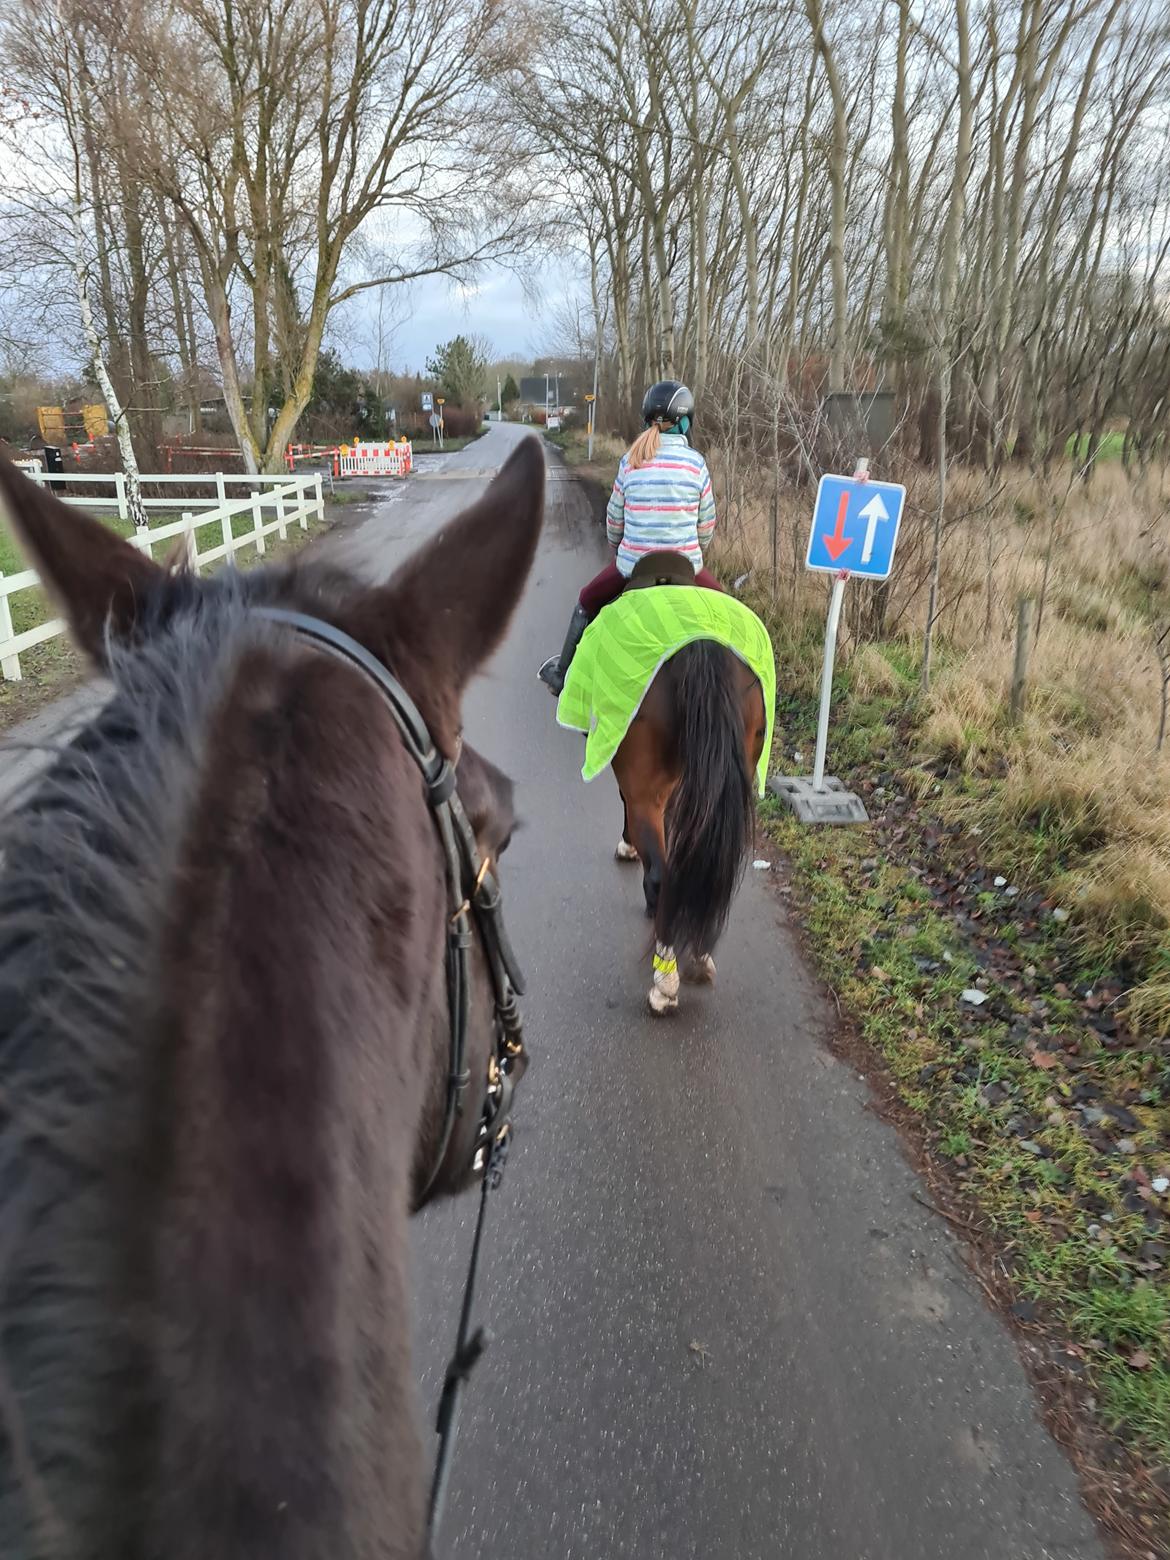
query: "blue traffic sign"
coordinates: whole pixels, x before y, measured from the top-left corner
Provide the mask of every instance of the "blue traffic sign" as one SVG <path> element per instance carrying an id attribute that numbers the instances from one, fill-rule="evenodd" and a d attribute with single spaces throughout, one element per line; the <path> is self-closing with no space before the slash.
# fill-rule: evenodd
<path id="1" fill-rule="evenodd" d="M 837 573 L 844 572 L 857 577 L 884 580 L 891 572 L 896 542 L 907 490 L 901 485 L 825 474 L 819 482 L 806 560 L 808 569 Z"/>

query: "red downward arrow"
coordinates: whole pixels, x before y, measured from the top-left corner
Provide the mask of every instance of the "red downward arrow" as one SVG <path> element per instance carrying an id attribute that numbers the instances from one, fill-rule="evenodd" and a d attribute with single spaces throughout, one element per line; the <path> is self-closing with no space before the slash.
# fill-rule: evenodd
<path id="1" fill-rule="evenodd" d="M 835 562 L 852 543 L 853 538 L 843 536 L 849 497 L 849 493 L 845 492 L 840 497 L 835 531 L 832 536 L 824 534 L 822 538 L 827 552 L 831 560 Z"/>

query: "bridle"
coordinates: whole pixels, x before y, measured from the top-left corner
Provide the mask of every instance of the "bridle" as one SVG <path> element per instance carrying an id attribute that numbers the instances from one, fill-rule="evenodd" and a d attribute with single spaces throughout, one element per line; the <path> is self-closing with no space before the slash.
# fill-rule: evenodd
<path id="1" fill-rule="evenodd" d="M 471 987 L 471 954 L 474 922 L 491 975 L 495 1012 L 494 1037 L 469 1169 L 482 1177 L 480 1203 L 454 1352 L 447 1368 L 436 1424 L 439 1442 L 428 1511 L 428 1549 L 441 1520 L 463 1388 L 489 1340 L 483 1329 L 471 1330 L 471 1315 L 488 1191 L 500 1184 L 510 1139 L 510 1114 L 517 1064 L 523 1057 L 522 1018 L 517 1000 L 525 986 L 503 924 L 500 890 L 488 856 L 481 858 L 472 828 L 456 790 L 456 766 L 438 751 L 412 698 L 386 667 L 354 638 L 323 620 L 291 610 L 264 606 L 251 609 L 254 616 L 289 629 L 300 639 L 360 672 L 376 688 L 420 771 L 445 858 L 449 910 L 446 939 L 446 964 L 450 1028 L 449 1062 L 443 1122 L 438 1147 L 423 1197 L 432 1189 L 443 1166 L 471 1079 L 466 1056 Z"/>

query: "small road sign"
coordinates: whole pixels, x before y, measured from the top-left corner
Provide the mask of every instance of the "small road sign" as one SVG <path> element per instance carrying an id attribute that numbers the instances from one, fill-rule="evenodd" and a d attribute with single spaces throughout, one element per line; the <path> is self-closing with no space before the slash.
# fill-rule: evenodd
<path id="1" fill-rule="evenodd" d="M 896 542 L 905 500 L 905 488 L 900 485 L 825 474 L 819 482 L 806 560 L 808 569 L 836 573 L 843 571 L 855 577 L 885 580 L 891 573 Z"/>
<path id="2" fill-rule="evenodd" d="M 436 431 L 442 426 L 442 419 L 437 412 L 432 412 L 429 421 L 430 427 Z"/>
<path id="3" fill-rule="evenodd" d="M 421 392 L 421 409 L 425 412 L 431 412 L 433 409 L 433 394 L 430 392 Z"/>

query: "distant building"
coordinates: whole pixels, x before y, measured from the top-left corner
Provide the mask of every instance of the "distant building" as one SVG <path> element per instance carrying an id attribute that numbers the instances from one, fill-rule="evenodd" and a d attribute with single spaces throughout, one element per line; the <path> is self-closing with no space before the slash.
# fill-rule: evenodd
<path id="1" fill-rule="evenodd" d="M 519 410 L 522 416 L 547 411 L 562 416 L 582 402 L 586 386 L 574 376 L 563 374 L 521 376 L 519 383 Z"/>

